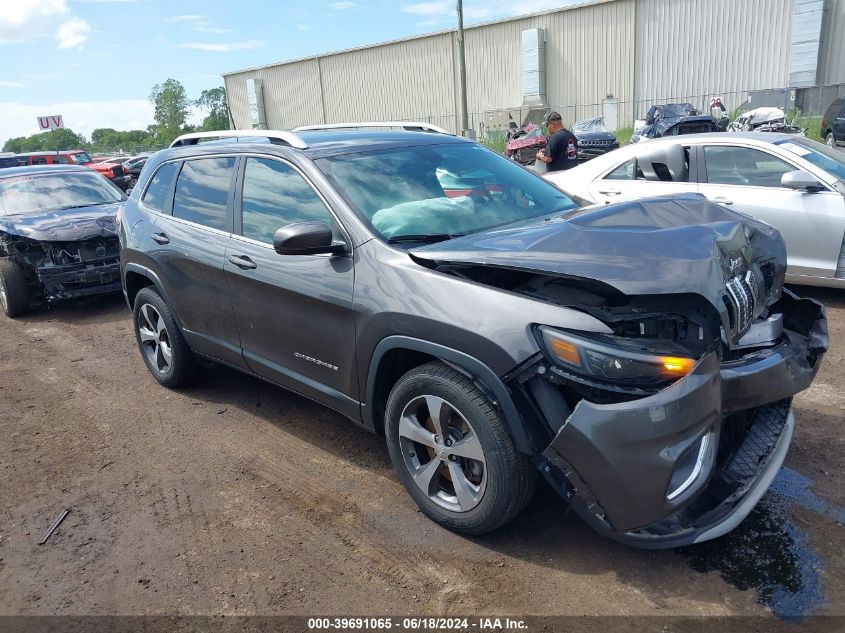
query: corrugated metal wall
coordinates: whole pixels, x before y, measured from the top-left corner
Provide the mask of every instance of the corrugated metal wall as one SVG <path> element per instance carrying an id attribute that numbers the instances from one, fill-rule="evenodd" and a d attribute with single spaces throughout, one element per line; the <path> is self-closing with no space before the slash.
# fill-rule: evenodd
<path id="1" fill-rule="evenodd" d="M 690 101 L 702 109 L 711 96 L 722 96 L 729 110 L 738 105 L 746 91 L 785 86 L 788 74 L 789 48 L 793 1 L 788 0 L 638 0 L 636 14 L 637 47 L 636 54 L 636 92 L 638 99 L 650 100 L 640 106 L 640 115 L 651 102 Z"/>
<path id="2" fill-rule="evenodd" d="M 455 105 L 453 63 L 451 47 L 452 33 L 444 33 L 435 35 L 327 56 L 321 58 L 327 122 L 371 120 L 423 119 L 454 115 Z"/>
<path id="3" fill-rule="evenodd" d="M 251 129 L 251 125 L 248 104 L 246 81 L 251 78 L 262 78 L 264 82 L 264 98 L 268 129 L 288 129 L 309 122 L 322 122 L 322 91 L 320 85 L 318 59 L 313 58 L 296 62 L 271 66 L 239 73 L 224 77 L 230 109 L 237 129 Z"/>
<path id="4" fill-rule="evenodd" d="M 845 84 L 845 0 L 827 0 L 822 29 L 822 43 L 819 62 L 818 84 Z"/>
<path id="5" fill-rule="evenodd" d="M 508 108 L 522 105 L 522 85 L 521 32 L 527 28 L 546 28 L 546 75 L 549 106 L 557 107 L 580 104 L 577 119 L 600 114 L 602 99 L 611 94 L 622 101 L 630 102 L 633 97 L 633 68 L 630 58 L 634 43 L 634 0 L 618 0 L 472 28 L 466 31 L 466 40 L 468 109 L 475 114 L 494 108 Z"/>
<path id="6" fill-rule="evenodd" d="M 635 114 L 641 117 L 652 103 L 689 100 L 704 111 L 711 96 L 721 96 L 729 110 L 745 101 L 748 91 L 783 88 L 787 81 L 794 0 L 596 0 L 592 3 L 466 29 L 468 98 L 471 126 L 478 131 L 481 122 L 492 121 L 490 110 L 517 110 L 522 103 L 521 31 L 528 28 L 545 28 L 548 105 L 561 110 L 567 122 L 600 114 L 602 98 L 612 94 L 619 102 L 619 125 L 629 125 Z M 237 127 L 250 127 L 245 83 L 251 77 L 263 77 L 266 114 L 269 127 L 287 129 L 308 123 L 387 119 L 423 119 L 456 131 L 459 112 L 456 33 L 445 32 L 228 74 L 224 76 L 233 118 Z M 827 0 L 817 81 L 821 83 L 845 83 L 845 0 Z"/>

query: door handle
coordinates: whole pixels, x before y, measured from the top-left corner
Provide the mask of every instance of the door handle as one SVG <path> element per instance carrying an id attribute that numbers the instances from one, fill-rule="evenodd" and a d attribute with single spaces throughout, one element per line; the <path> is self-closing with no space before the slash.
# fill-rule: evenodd
<path id="1" fill-rule="evenodd" d="M 151 235 L 151 239 L 152 239 L 159 244 L 168 244 L 170 241 L 168 237 L 163 233 L 156 233 Z"/>
<path id="2" fill-rule="evenodd" d="M 621 191 L 619 190 L 601 190 L 597 192 L 604 195 L 615 196 L 621 195 Z"/>
<path id="3" fill-rule="evenodd" d="M 233 255 L 228 257 L 228 261 L 242 269 L 256 269 L 258 265 L 248 257 L 244 256 Z"/>
<path id="4" fill-rule="evenodd" d="M 732 205 L 733 201 L 728 199 L 728 198 L 723 197 L 719 196 L 721 197 L 716 197 L 712 199 L 712 201 L 721 204 L 728 205 Z"/>

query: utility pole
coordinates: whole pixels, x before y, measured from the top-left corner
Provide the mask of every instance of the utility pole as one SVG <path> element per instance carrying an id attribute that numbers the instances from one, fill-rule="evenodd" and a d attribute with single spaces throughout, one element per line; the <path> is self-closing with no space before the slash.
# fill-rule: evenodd
<path id="1" fill-rule="evenodd" d="M 467 94 L 466 69 L 464 37 L 462 0 L 457 0 L 458 32 L 458 51 L 461 100 L 461 135 L 466 136 L 469 129 L 469 124 Z"/>

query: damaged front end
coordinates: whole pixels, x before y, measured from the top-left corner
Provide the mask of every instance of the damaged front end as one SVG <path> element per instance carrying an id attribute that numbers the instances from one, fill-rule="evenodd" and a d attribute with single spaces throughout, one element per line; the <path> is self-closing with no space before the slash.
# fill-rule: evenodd
<path id="1" fill-rule="evenodd" d="M 773 228 L 697 198 L 645 200 L 573 216 L 557 225 L 554 221 L 476 236 L 470 244 L 438 245 L 416 250 L 413 257 L 439 271 L 541 301 L 589 313 L 608 327 L 608 332 L 585 332 L 537 322 L 531 328 L 538 351 L 503 379 L 527 419 L 538 420 L 545 443 L 536 458 L 540 470 L 566 500 L 601 534 L 641 548 L 669 548 L 707 540 L 729 532 L 747 515 L 768 488 L 785 457 L 793 431 L 791 396 L 811 385 L 829 343 L 824 308 L 817 301 L 801 299 L 783 287 L 786 257 L 782 239 Z"/>
<path id="2" fill-rule="evenodd" d="M 119 242 L 116 236 L 103 235 L 76 241 L 43 241 L 13 235 L 1 234 L 0 245 L 4 254 L 23 269 L 31 290 L 31 299 L 36 303 L 43 301 L 49 302 L 121 290 L 119 264 Z"/>

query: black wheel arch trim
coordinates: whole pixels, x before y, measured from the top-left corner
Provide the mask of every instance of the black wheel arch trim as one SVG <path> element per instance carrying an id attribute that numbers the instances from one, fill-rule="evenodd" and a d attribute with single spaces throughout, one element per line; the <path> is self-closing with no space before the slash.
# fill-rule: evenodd
<path id="1" fill-rule="evenodd" d="M 374 349 L 368 370 L 365 399 L 361 406 L 362 422 L 371 429 L 379 428 L 373 416 L 373 406 L 377 374 L 383 357 L 391 350 L 401 349 L 428 354 L 448 364 L 457 370 L 469 375 L 486 394 L 502 413 L 511 435 L 519 451 L 533 456 L 537 451 L 525 430 L 523 418 L 519 413 L 504 383 L 488 366 L 472 356 L 458 350 L 425 340 L 399 335 L 383 338 Z"/>
<path id="2" fill-rule="evenodd" d="M 147 267 L 139 264 L 130 262 L 124 265 L 121 277 L 124 297 L 131 312 L 135 308 L 129 300 L 126 282 L 126 275 L 130 272 L 138 274 L 148 279 L 162 298 L 169 306 L 173 305 L 170 300 L 167 292 L 160 278 L 154 271 Z M 180 329 L 183 329 L 180 321 L 177 315 L 171 310 L 172 315 Z"/>

